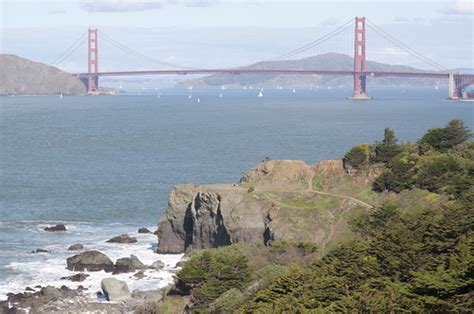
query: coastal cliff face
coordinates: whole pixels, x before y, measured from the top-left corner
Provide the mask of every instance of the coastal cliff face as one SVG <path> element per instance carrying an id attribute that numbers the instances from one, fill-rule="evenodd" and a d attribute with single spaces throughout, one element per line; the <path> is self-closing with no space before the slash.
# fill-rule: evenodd
<path id="1" fill-rule="evenodd" d="M 64 94 L 85 94 L 86 90 L 85 86 L 80 79 L 58 69 L 54 67 L 24 59 L 14 55 L 4 54 L 0 54 L 0 95 L 50 95 L 63 93 Z"/>
<path id="2" fill-rule="evenodd" d="M 371 206 L 350 197 L 317 191 L 318 182 L 337 180 L 348 177 L 340 160 L 325 161 L 315 166 L 310 166 L 301 161 L 280 160 L 260 163 L 245 174 L 239 184 L 195 185 L 190 184 L 177 186 L 171 191 L 167 211 L 159 224 L 157 253 L 181 253 L 192 249 L 217 247 L 240 242 L 257 242 L 266 244 L 271 241 L 280 239 L 302 241 L 312 241 L 319 244 L 323 250 L 332 243 L 351 235 L 346 222 L 351 213 L 365 209 Z"/>

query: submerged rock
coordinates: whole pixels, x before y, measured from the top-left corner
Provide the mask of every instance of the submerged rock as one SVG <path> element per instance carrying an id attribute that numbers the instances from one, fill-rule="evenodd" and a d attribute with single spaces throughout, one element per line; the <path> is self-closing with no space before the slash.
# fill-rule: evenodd
<path id="1" fill-rule="evenodd" d="M 51 232 L 56 232 L 67 231 L 66 226 L 63 224 L 59 224 L 54 226 L 49 227 L 45 227 L 44 230 L 44 231 Z"/>
<path id="2" fill-rule="evenodd" d="M 81 244 L 77 243 L 78 244 L 74 244 L 68 247 L 68 250 L 71 251 L 76 251 L 81 250 L 85 247 Z"/>
<path id="3" fill-rule="evenodd" d="M 122 273 L 133 272 L 139 269 L 144 269 L 145 265 L 134 255 L 130 255 L 130 257 L 127 257 L 121 258 L 116 261 L 116 265 L 115 269 L 113 273 L 115 274 Z"/>
<path id="4" fill-rule="evenodd" d="M 144 272 L 145 271 L 141 270 L 139 271 L 134 274 L 133 275 L 134 278 L 138 279 L 142 279 L 146 277 Z"/>
<path id="5" fill-rule="evenodd" d="M 81 282 L 85 280 L 86 278 L 90 276 L 90 275 L 82 273 L 79 273 L 71 276 L 63 277 L 59 278 L 62 280 L 69 280 L 75 282 Z"/>
<path id="6" fill-rule="evenodd" d="M 144 234 L 151 233 L 152 233 L 149 229 L 145 228 L 140 228 L 139 230 L 138 228 L 138 233 Z"/>
<path id="7" fill-rule="evenodd" d="M 45 249 L 38 248 L 38 249 L 31 251 L 31 253 L 49 253 L 49 251 Z"/>
<path id="8" fill-rule="evenodd" d="M 136 243 L 137 241 L 137 239 L 126 234 L 122 234 L 122 235 L 117 236 L 110 239 L 105 242 L 109 243 Z"/>
<path id="9" fill-rule="evenodd" d="M 93 251 L 88 251 L 75 255 L 71 257 L 67 258 L 67 269 L 74 271 L 99 271 L 103 270 L 107 272 L 113 272 L 115 268 L 114 263 L 104 254 L 98 251 L 92 250 Z"/>
<path id="10" fill-rule="evenodd" d="M 131 298 L 131 295 L 127 285 L 124 281 L 121 281 L 114 278 L 106 278 L 101 281 L 101 288 L 108 301 L 118 301 L 127 299 Z"/>

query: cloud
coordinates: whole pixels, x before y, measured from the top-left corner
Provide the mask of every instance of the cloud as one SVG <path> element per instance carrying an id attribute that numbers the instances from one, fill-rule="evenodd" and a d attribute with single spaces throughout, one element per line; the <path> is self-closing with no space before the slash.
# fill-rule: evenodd
<path id="1" fill-rule="evenodd" d="M 161 9 L 169 5 L 183 5 L 187 7 L 206 7 L 216 5 L 220 0 L 80 0 L 79 4 L 81 9 L 90 12 L 119 12 L 142 11 Z"/>
<path id="2" fill-rule="evenodd" d="M 474 1 L 470 0 L 456 0 L 444 8 L 441 12 L 445 14 L 467 15 L 474 15 Z"/>

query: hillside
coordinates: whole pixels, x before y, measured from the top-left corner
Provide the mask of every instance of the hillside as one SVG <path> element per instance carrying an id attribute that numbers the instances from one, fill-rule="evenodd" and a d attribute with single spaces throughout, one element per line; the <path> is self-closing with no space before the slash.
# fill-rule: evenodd
<path id="1" fill-rule="evenodd" d="M 193 86 L 197 87 L 216 86 L 240 86 L 251 85 L 257 87 L 275 88 L 279 86 L 286 87 L 291 87 L 310 88 L 330 86 L 335 87 L 339 86 L 348 87 L 352 86 L 352 78 L 339 76 L 299 75 L 250 75 L 243 74 L 239 75 L 212 75 L 202 78 L 192 80 L 184 81 L 177 85 L 181 87 L 188 87 Z M 278 61 L 266 61 L 257 63 L 240 69 L 255 69 L 276 70 L 281 69 L 304 70 L 328 70 L 351 71 L 353 68 L 353 58 L 343 54 L 331 53 L 316 56 L 298 60 Z M 369 86 L 411 86 L 415 85 L 424 86 L 432 86 L 438 84 L 447 84 L 444 80 L 409 78 L 391 78 L 387 77 L 373 78 L 368 77 Z M 367 66 L 370 71 L 418 72 L 424 71 L 403 65 L 392 65 L 372 61 L 368 61 Z"/>
<path id="2" fill-rule="evenodd" d="M 63 93 L 64 94 L 84 94 L 86 90 L 85 86 L 80 79 L 51 66 L 31 61 L 27 59 L 19 57 L 15 55 L 5 54 L 0 54 L 0 95 L 47 95 Z"/>
<path id="3" fill-rule="evenodd" d="M 372 144 L 359 144 L 346 153 L 343 160 L 325 161 L 315 166 L 310 166 L 301 161 L 266 161 L 249 170 L 237 184 L 196 186 L 192 185 L 179 186 L 172 191 L 166 215 L 160 222 L 158 251 L 187 251 L 182 269 L 176 274 L 175 284 L 161 301 L 149 305 L 158 312 L 182 312 L 185 308 L 192 313 L 288 313 L 365 312 L 468 313 L 473 309 L 473 283 L 474 171 L 474 143 L 470 141 L 472 133 L 461 120 L 453 120 L 444 127 L 431 129 L 416 143 L 398 143 L 393 130 L 385 128 L 383 140 Z"/>

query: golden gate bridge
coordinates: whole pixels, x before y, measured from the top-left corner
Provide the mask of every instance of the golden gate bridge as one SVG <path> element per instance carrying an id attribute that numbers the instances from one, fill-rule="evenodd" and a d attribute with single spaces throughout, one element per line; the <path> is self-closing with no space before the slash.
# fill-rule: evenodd
<path id="1" fill-rule="evenodd" d="M 474 74 L 463 74 L 450 72 L 447 68 L 432 60 L 404 44 L 364 17 L 356 17 L 334 29 L 323 36 L 305 45 L 274 58 L 264 61 L 272 61 L 295 60 L 304 53 L 314 50 L 320 45 L 329 41 L 344 32 L 353 28 L 353 68 L 349 70 L 315 69 L 258 69 L 245 67 L 217 69 L 201 68 L 192 68 L 165 62 L 143 54 L 128 47 L 101 32 L 101 38 L 118 48 L 133 55 L 168 68 L 159 70 L 99 71 L 99 30 L 91 29 L 65 51 L 61 55 L 53 64 L 59 64 L 67 58 L 80 47 L 87 37 L 88 72 L 73 74 L 85 81 L 88 95 L 99 95 L 99 77 L 150 75 L 174 75 L 211 74 L 240 75 L 244 74 L 255 75 L 310 75 L 347 76 L 353 78 L 353 93 L 350 99 L 361 100 L 370 99 L 367 93 L 367 78 L 390 77 L 409 78 L 446 79 L 448 84 L 448 99 L 461 99 L 465 95 L 464 91 L 474 83 Z M 408 67 L 403 71 L 384 71 L 376 70 L 372 71 L 368 68 L 367 51 L 367 29 L 369 29 L 402 52 L 404 56 L 409 56 L 428 66 L 433 70 L 420 70 Z"/>

